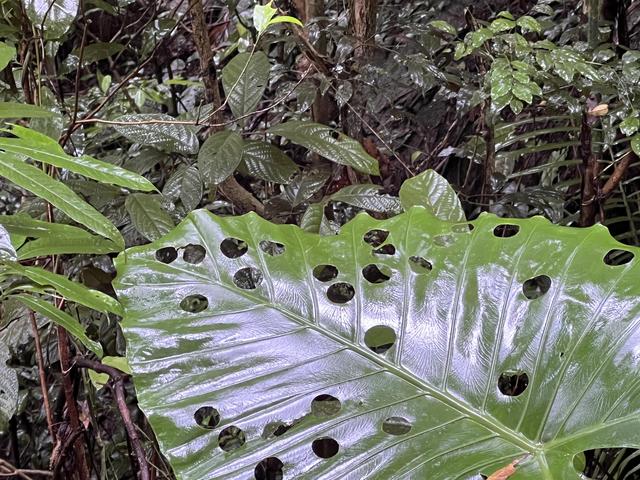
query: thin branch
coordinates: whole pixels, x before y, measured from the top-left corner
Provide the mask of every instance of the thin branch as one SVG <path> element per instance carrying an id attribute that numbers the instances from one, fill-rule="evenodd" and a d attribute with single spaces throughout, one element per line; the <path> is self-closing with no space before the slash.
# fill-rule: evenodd
<path id="1" fill-rule="evenodd" d="M 53 472 L 48 471 L 44 470 L 26 469 L 22 469 L 18 468 L 11 464 L 6 460 L 0 459 L 0 478 L 8 477 L 12 477 L 16 476 L 26 480 L 31 480 L 35 476 L 53 477 Z"/>
<path id="2" fill-rule="evenodd" d="M 53 419 L 48 392 L 48 388 L 46 378 L 46 374 L 44 365 L 44 361 L 38 328 L 36 318 L 34 312 L 30 310 L 29 314 L 31 322 L 32 332 L 34 337 L 36 358 L 38 367 L 39 377 L 39 381 L 43 398 L 43 402 L 48 430 L 52 440 L 55 441 L 55 433 L 53 427 Z"/>
<path id="3" fill-rule="evenodd" d="M 139 435 L 126 402 L 126 398 L 124 386 L 124 380 L 127 375 L 116 368 L 79 356 L 74 359 L 74 365 L 81 368 L 86 368 L 109 375 L 117 405 L 138 464 L 140 475 L 140 480 L 151 480 L 149 464 Z"/>

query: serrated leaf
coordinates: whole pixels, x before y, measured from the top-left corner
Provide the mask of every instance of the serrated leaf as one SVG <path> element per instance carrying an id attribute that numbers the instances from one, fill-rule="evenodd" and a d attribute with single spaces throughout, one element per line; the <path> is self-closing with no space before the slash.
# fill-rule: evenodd
<path id="1" fill-rule="evenodd" d="M 16 118 L 46 118 L 54 116 L 53 112 L 44 108 L 29 104 L 25 104 L 12 102 L 0 102 L 0 118 L 7 119 Z"/>
<path id="2" fill-rule="evenodd" d="M 246 479 L 274 464 L 284 478 L 411 479 L 447 480 L 489 476 L 517 460 L 518 480 L 578 479 L 572 458 L 585 450 L 606 447 L 640 448 L 640 400 L 637 377 L 640 359 L 635 353 L 640 337 L 640 249 L 617 244 L 602 225 L 583 230 L 555 226 L 542 218 L 506 219 L 486 214 L 472 222 L 474 229 L 459 230 L 460 224 L 440 221 L 417 206 L 406 213 L 381 222 L 361 214 L 330 238 L 309 234 L 292 225 L 273 225 L 253 214 L 237 218 L 219 218 L 205 211 L 196 212 L 160 242 L 129 250 L 117 258 L 116 290 L 125 308 L 123 328 L 138 398 L 177 477 L 186 480 L 211 478 Z M 179 257 L 168 265 L 155 259 L 158 248 L 202 245 L 207 256 L 194 266 Z M 637 256 L 627 265 L 613 266 L 602 261 L 610 249 L 624 249 Z M 227 256 L 222 243 L 239 240 L 246 250 Z M 262 241 L 280 244 L 279 254 L 273 256 L 263 250 Z M 382 244 L 388 254 L 374 253 Z"/>
<path id="3" fill-rule="evenodd" d="M 206 182 L 210 184 L 218 184 L 222 182 L 234 173 L 242 159 L 242 154 L 245 144 L 241 136 L 237 133 L 229 130 L 225 130 L 211 135 L 203 144 L 198 155 L 198 164 L 200 172 L 202 173 Z"/>
<path id="4" fill-rule="evenodd" d="M 110 221 L 61 182 L 54 180 L 41 170 L 24 162 L 13 154 L 5 152 L 0 155 L 0 175 L 23 188 L 46 200 L 74 220 L 89 229 L 112 240 L 118 245 L 124 247 L 124 241 L 119 231 Z"/>
<path id="5" fill-rule="evenodd" d="M 30 309 L 47 318 L 56 324 L 62 327 L 71 335 L 89 350 L 99 357 L 103 356 L 103 351 L 100 343 L 92 340 L 86 335 L 84 327 L 74 318 L 54 306 L 50 303 L 39 298 L 33 295 L 23 294 L 11 296 Z"/>
<path id="6" fill-rule="evenodd" d="M 234 57 L 224 68 L 222 72 L 222 83 L 231 109 L 236 118 L 241 117 L 254 111 L 261 99 L 269 79 L 270 65 L 268 57 L 261 51 L 253 53 L 242 53 Z"/>
<path id="7" fill-rule="evenodd" d="M 330 200 L 343 202 L 369 211 L 384 213 L 398 213 L 402 210 L 402 206 L 398 198 L 388 195 L 379 193 L 381 186 L 370 184 L 358 184 L 345 187 L 330 196 Z"/>
<path id="8" fill-rule="evenodd" d="M 378 162 L 365 151 L 361 144 L 335 129 L 316 123 L 292 120 L 269 128 L 269 133 L 282 136 L 297 144 L 301 145 L 315 153 L 337 163 L 349 166 L 364 173 L 379 175 Z"/>
<path id="9" fill-rule="evenodd" d="M 456 193 L 446 179 L 433 170 L 426 170 L 420 174 L 405 181 L 401 187 L 399 194 L 400 201 L 405 211 L 415 206 L 420 206 L 424 207 L 436 217 L 441 220 L 455 222 L 462 222 L 466 218 L 459 199 Z"/>
<path id="10" fill-rule="evenodd" d="M 261 141 L 251 141 L 246 143 L 242 152 L 242 159 L 249 174 L 255 176 L 264 180 L 280 184 L 288 184 L 294 175 L 299 172 L 298 166 L 286 155 L 278 148 L 272 144 Z"/>
<path id="11" fill-rule="evenodd" d="M 171 122 L 176 120 L 172 117 L 165 114 L 127 114 L 117 118 L 116 121 L 129 123 L 126 125 L 114 125 L 116 131 L 127 138 L 131 141 L 143 145 L 150 146 L 170 152 L 175 152 L 185 154 L 198 154 L 199 142 L 193 130 L 182 124 L 170 123 L 143 123 L 156 121 Z"/>
<path id="12" fill-rule="evenodd" d="M 35 131 L 15 124 L 9 132 L 18 138 L 12 138 L 0 137 L 0 150 L 26 156 L 40 162 L 56 166 L 98 181 L 131 189 L 145 191 L 155 190 L 154 185 L 145 178 L 137 174 L 112 164 L 95 159 L 87 155 L 76 157 L 67 155 L 55 140 L 45 135 Z"/>
<path id="13" fill-rule="evenodd" d="M 174 226 L 173 221 L 168 213 L 163 209 L 158 195 L 140 194 L 132 194 L 127 197 L 125 201 L 125 207 L 130 216 L 133 224 L 138 232 L 151 241 L 156 240 L 171 230 Z"/>
<path id="14" fill-rule="evenodd" d="M 0 70 L 4 70 L 11 61 L 15 56 L 16 52 L 15 47 L 11 46 L 4 42 L 0 42 Z"/>
<path id="15" fill-rule="evenodd" d="M 32 23 L 39 28 L 44 20 L 44 26 L 47 38 L 58 38 L 67 32 L 74 20 L 79 8 L 79 0 L 24 0 L 23 3 L 27 14 Z"/>

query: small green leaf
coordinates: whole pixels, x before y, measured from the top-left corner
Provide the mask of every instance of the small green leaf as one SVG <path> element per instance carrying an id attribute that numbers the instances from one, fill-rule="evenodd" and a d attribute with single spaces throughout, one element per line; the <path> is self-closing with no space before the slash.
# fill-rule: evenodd
<path id="1" fill-rule="evenodd" d="M 196 165 L 192 165 L 184 170 L 181 181 L 180 200 L 187 211 L 191 211 L 197 207 L 202 199 L 203 193 L 203 185 L 199 170 Z"/>
<path id="2" fill-rule="evenodd" d="M 636 117 L 628 117 L 620 123 L 619 127 L 622 133 L 627 136 L 630 136 L 636 133 L 640 128 L 640 120 Z"/>
<path id="3" fill-rule="evenodd" d="M 159 195 L 139 194 L 132 194 L 127 197 L 125 201 L 125 207 L 131 218 L 133 224 L 139 233 L 151 241 L 158 239 L 169 231 L 175 226 L 173 221 L 169 215 L 161 206 Z"/>
<path id="4" fill-rule="evenodd" d="M 517 115 L 523 111 L 524 105 L 520 100 L 516 98 L 512 98 L 509 104 L 511 109 L 513 113 Z"/>
<path id="5" fill-rule="evenodd" d="M 266 26 L 265 31 L 269 26 L 281 23 L 287 23 L 296 25 L 300 27 L 304 26 L 302 22 L 298 19 L 294 17 L 290 16 L 277 16 L 269 21 Z"/>
<path id="6" fill-rule="evenodd" d="M 429 27 L 430 26 L 435 29 L 446 33 L 452 35 L 457 35 L 457 29 L 447 22 L 442 20 L 434 20 L 429 23 Z"/>
<path id="7" fill-rule="evenodd" d="M 516 82 L 512 89 L 513 95 L 517 98 L 528 104 L 531 104 L 533 100 L 533 94 L 530 88 L 528 82 L 527 84 Z"/>
<path id="8" fill-rule="evenodd" d="M 456 193 L 449 183 L 443 177 L 433 170 L 426 170 L 420 174 L 405 181 L 401 187 L 399 194 L 401 204 L 404 209 L 407 210 L 414 206 L 423 206 L 436 217 L 445 221 L 460 222 L 465 220 L 466 218 L 459 199 Z"/>
<path id="9" fill-rule="evenodd" d="M 131 370 L 126 357 L 105 356 L 101 360 L 102 365 L 113 367 L 127 374 L 131 374 Z M 108 374 L 99 373 L 89 369 L 89 377 L 95 388 L 99 390 L 105 386 L 110 379 Z"/>
<path id="10" fill-rule="evenodd" d="M 73 317 L 55 307 L 50 303 L 38 298 L 33 295 L 19 294 L 20 295 L 11 296 L 30 309 L 47 318 L 51 321 L 65 329 L 70 334 L 87 348 L 100 358 L 104 354 L 100 343 L 94 341 L 88 338 L 82 325 Z"/>
<path id="11" fill-rule="evenodd" d="M 7 425 L 14 414 L 18 405 L 18 392 L 19 386 L 18 382 L 17 371 L 7 365 L 7 361 L 9 361 L 11 357 L 10 351 L 1 337 L 0 340 L 0 392 L 4 392 L 0 397 L 0 431 L 4 431 Z"/>
<path id="12" fill-rule="evenodd" d="M 208 184 L 219 184 L 225 180 L 234 173 L 241 161 L 245 142 L 239 134 L 230 130 L 225 130 L 211 135 L 203 144 L 198 155 L 198 163 L 199 169 Z"/>
<path id="13" fill-rule="evenodd" d="M 537 33 L 541 32 L 542 28 L 539 22 L 530 16 L 523 16 L 517 19 L 517 24 L 521 29 L 523 33 L 532 32 L 537 32 Z"/>
<path id="14" fill-rule="evenodd" d="M 498 18 L 491 23 L 489 27 L 492 32 L 497 33 L 507 31 L 513 29 L 516 25 L 515 21 L 504 18 Z"/>
<path id="15" fill-rule="evenodd" d="M 468 38 L 471 48 L 476 49 L 483 45 L 487 41 L 493 38 L 494 33 L 490 29 L 486 28 L 480 28 L 480 29 L 470 33 L 465 39 L 465 44 Z"/>
<path id="16" fill-rule="evenodd" d="M 277 9 L 272 7 L 272 2 L 271 0 L 265 5 L 256 4 L 254 8 L 253 15 L 253 22 L 256 29 L 259 35 L 263 33 L 267 28 L 269 23 L 277 12 Z"/>
<path id="17" fill-rule="evenodd" d="M 640 134 L 636 134 L 631 140 L 631 146 L 633 151 L 636 155 L 640 156 Z"/>
<path id="18" fill-rule="evenodd" d="M 349 166 L 364 173 L 379 175 L 378 162 L 365 151 L 361 144 L 335 129 L 316 123 L 292 120 L 270 128 L 269 133 L 282 136 L 297 144 L 301 145 L 315 153 L 337 163 Z"/>
<path id="19" fill-rule="evenodd" d="M 458 42 L 456 45 L 454 53 L 454 60 L 457 61 L 468 55 L 471 52 L 467 49 L 467 45 L 463 42 Z"/>
<path id="20" fill-rule="evenodd" d="M 330 168 L 320 167 L 318 168 L 311 168 L 303 171 L 295 177 L 285 188 L 283 195 L 294 208 L 310 198 L 323 187 L 330 176 Z"/>
<path id="21" fill-rule="evenodd" d="M 16 52 L 15 47 L 14 47 L 3 42 L 0 42 L 0 70 L 4 70 L 11 61 L 15 56 Z"/>

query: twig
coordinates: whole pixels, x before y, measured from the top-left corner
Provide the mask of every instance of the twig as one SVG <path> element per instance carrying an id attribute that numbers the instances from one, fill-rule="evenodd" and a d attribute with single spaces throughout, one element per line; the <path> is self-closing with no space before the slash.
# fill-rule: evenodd
<path id="1" fill-rule="evenodd" d="M 618 186 L 625 174 L 632 160 L 638 159 L 634 152 L 631 150 L 624 155 L 620 161 L 616 163 L 614 171 L 603 187 L 600 195 L 602 199 L 608 198 Z"/>
<path id="2" fill-rule="evenodd" d="M 38 476 L 53 477 L 53 473 L 49 471 L 44 470 L 26 469 L 21 469 L 14 466 L 7 461 L 0 458 L 0 478 L 7 477 L 11 477 L 16 476 L 26 480 L 31 480 L 33 476 Z"/>
<path id="3" fill-rule="evenodd" d="M 106 374 L 110 377 L 116 402 L 123 421 L 138 464 L 140 475 L 140 480 L 151 480 L 149 466 L 143 446 L 127 405 L 124 384 L 125 374 L 117 369 L 83 357 L 77 356 L 74 361 L 75 366 L 82 368 L 87 368 L 97 372 Z"/>
<path id="4" fill-rule="evenodd" d="M 48 392 L 44 362 L 36 318 L 34 312 L 30 310 L 29 314 L 31 322 L 32 330 L 35 342 L 35 350 L 38 368 L 40 385 L 43 398 L 43 404 L 49 433 L 53 442 L 55 439 L 55 433 L 53 427 L 53 419 Z"/>

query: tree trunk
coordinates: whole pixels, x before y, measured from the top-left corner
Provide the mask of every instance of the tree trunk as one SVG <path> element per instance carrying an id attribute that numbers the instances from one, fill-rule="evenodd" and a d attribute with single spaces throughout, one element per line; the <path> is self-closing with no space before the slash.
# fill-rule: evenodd
<path id="1" fill-rule="evenodd" d="M 360 63 L 368 61 L 374 52 L 375 44 L 375 38 L 377 19 L 377 0 L 350 0 L 349 5 L 349 30 L 357 40 L 357 46 L 354 53 Z"/>

